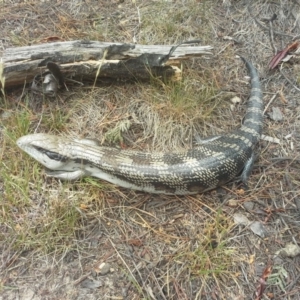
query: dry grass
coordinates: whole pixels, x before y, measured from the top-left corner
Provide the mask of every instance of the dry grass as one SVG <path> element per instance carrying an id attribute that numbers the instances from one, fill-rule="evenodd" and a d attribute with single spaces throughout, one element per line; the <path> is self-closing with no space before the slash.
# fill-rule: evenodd
<path id="1" fill-rule="evenodd" d="M 289 242 L 300 243 L 299 230 L 299 132 L 300 125 L 299 92 L 284 79 L 279 71 L 268 72 L 267 68 L 274 46 L 279 49 L 290 41 L 289 37 L 277 35 L 271 43 L 269 33 L 250 16 L 244 1 L 124 1 L 86 1 L 90 4 L 73 0 L 54 4 L 50 1 L 8 1 L 0 4 L 0 22 L 3 35 L 2 48 L 43 42 L 49 37 L 58 37 L 63 40 L 84 39 L 155 44 L 173 44 L 197 38 L 215 47 L 215 58 L 208 60 L 204 58 L 187 60 L 183 66 L 183 80 L 179 83 L 164 83 L 154 79 L 148 84 L 101 86 L 76 88 L 51 100 L 19 90 L 7 93 L 0 98 L 0 253 L 0 291 L 5 299 L 175 299 L 254 299 L 260 277 L 269 262 L 275 267 L 262 299 L 299 299 L 300 291 L 296 283 L 299 272 L 299 257 L 291 258 L 276 257 L 275 253 Z M 240 190 L 236 184 L 230 184 L 223 190 L 219 190 L 192 197 L 160 196 L 129 191 L 92 178 L 86 178 L 74 183 L 63 182 L 45 177 L 42 167 L 19 150 L 14 143 L 19 136 L 34 132 L 46 132 L 99 139 L 102 144 L 145 150 L 167 151 L 184 148 L 192 144 L 196 133 L 205 136 L 221 134 L 239 126 L 243 117 L 244 105 L 238 105 L 233 112 L 229 107 L 231 97 L 238 95 L 245 102 L 249 93 L 244 65 L 234 56 L 240 52 L 254 62 L 261 73 L 265 104 L 278 92 L 278 96 L 270 106 L 279 106 L 285 117 L 281 123 L 265 118 L 264 134 L 281 139 L 281 145 L 263 141 L 259 145 L 260 155 L 249 184 L 250 191 Z M 273 25 L 275 30 L 293 36 L 300 27 L 295 17 L 300 8 L 294 1 L 255 1 L 251 6 L 251 13 L 259 21 L 277 12 L 278 18 Z M 250 229 L 235 225 L 232 216 L 237 212 L 244 214 L 251 220 L 263 223 L 269 235 L 263 239 L 254 234 Z M 297 83 L 297 57 L 281 71 L 293 81 Z M 110 272 L 100 275 L 99 266 L 102 262 L 110 264 Z M 230 35 L 234 40 L 222 39 Z M 269 23 L 261 23 L 268 28 Z"/>

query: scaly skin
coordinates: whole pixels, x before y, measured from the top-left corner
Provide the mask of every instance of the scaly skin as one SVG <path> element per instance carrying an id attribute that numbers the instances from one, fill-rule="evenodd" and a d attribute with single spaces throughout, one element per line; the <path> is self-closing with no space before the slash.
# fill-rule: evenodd
<path id="1" fill-rule="evenodd" d="M 112 148 L 99 146 L 87 140 L 80 140 L 45 134 L 34 134 L 21 137 L 17 142 L 18 146 L 42 164 L 48 169 L 48 175 L 54 177 L 67 180 L 73 180 L 85 176 L 92 176 L 100 178 L 123 187 L 153 193 L 176 194 L 193 194 L 206 191 L 215 188 L 228 182 L 240 174 L 243 181 L 247 180 L 253 164 L 253 150 L 261 135 L 263 123 L 263 103 L 258 74 L 252 64 L 242 58 L 250 73 L 251 81 L 251 93 L 248 103 L 243 125 L 237 130 L 206 142 L 186 151 L 170 153 L 150 153 Z"/>

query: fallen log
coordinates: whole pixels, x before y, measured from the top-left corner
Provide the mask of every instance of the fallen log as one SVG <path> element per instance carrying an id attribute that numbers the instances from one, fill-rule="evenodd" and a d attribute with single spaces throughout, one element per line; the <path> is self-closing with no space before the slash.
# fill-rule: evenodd
<path id="1" fill-rule="evenodd" d="M 114 43 L 91 41 L 77 41 L 57 42 L 22 47 L 10 48 L 5 50 L 1 59 L 3 66 L 3 75 L 5 78 L 5 88 L 9 88 L 26 84 L 31 83 L 36 76 L 44 73 L 47 69 L 47 65 L 58 65 L 63 78 L 70 78 L 81 81 L 91 81 L 100 80 L 104 78 L 108 79 L 125 81 L 138 80 L 144 80 L 148 79 L 152 76 L 176 80 L 181 79 L 181 70 L 176 66 L 181 60 L 202 55 L 207 55 L 211 54 L 212 46 L 200 46 L 190 45 L 200 41 L 191 41 L 176 46 L 160 45 L 145 45 Z"/>

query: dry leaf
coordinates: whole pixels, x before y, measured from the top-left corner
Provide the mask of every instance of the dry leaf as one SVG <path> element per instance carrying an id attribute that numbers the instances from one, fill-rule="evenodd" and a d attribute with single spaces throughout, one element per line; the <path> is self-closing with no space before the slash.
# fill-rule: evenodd
<path id="1" fill-rule="evenodd" d="M 234 221 L 234 223 L 238 225 L 242 225 L 246 226 L 249 225 L 250 222 L 248 218 L 244 215 L 240 213 L 237 213 L 233 215 Z"/>
<path id="2" fill-rule="evenodd" d="M 265 268 L 263 273 L 260 279 L 259 278 L 259 283 L 257 287 L 256 293 L 256 297 L 255 300 L 260 300 L 266 287 L 266 283 L 267 279 L 271 273 L 272 272 L 272 268 L 270 264 L 267 264 L 269 265 Z"/>
<path id="3" fill-rule="evenodd" d="M 287 55 L 289 51 L 298 49 L 299 45 L 299 42 L 296 41 L 292 43 L 292 44 L 288 46 L 284 49 L 280 51 L 274 56 L 273 57 L 269 64 L 269 68 L 272 69 L 274 69 Z"/>
<path id="4" fill-rule="evenodd" d="M 252 223 L 251 222 L 250 228 L 252 231 L 254 233 L 259 236 L 263 238 L 267 235 L 267 231 L 266 230 L 261 222 L 256 221 Z"/>

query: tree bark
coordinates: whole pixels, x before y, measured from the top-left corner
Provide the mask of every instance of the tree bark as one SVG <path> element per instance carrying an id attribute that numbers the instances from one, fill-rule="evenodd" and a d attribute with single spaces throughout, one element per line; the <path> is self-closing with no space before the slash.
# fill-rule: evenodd
<path id="1" fill-rule="evenodd" d="M 5 49 L 2 59 L 4 67 L 3 74 L 5 78 L 5 88 L 9 88 L 33 82 L 34 77 L 47 71 L 47 66 L 53 64 L 58 66 L 63 79 L 70 78 L 81 81 L 91 81 L 100 80 L 104 78 L 108 79 L 125 81 L 138 80 L 148 80 L 153 76 L 176 80 L 181 79 L 181 70 L 175 66 L 181 60 L 202 55 L 207 55 L 211 54 L 212 47 L 208 46 L 193 46 L 189 44 L 174 47 L 166 45 L 143 45 L 101 42 L 95 41 L 78 41 L 59 42 L 12 48 Z"/>

